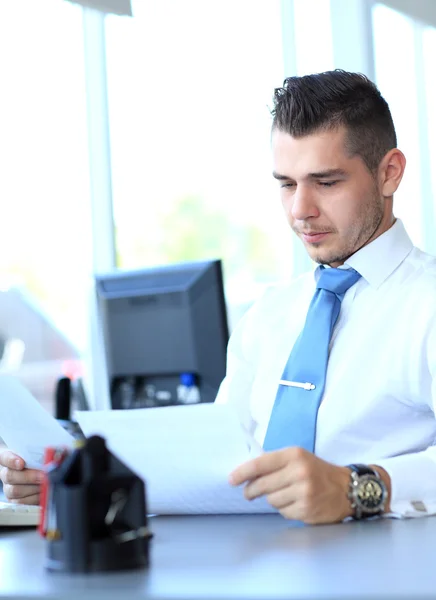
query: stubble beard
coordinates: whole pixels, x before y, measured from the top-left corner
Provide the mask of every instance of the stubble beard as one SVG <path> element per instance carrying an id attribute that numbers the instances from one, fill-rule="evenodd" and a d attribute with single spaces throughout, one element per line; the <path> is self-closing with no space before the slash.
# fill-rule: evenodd
<path id="1" fill-rule="evenodd" d="M 340 248 L 332 248 L 329 253 L 326 248 L 323 253 L 323 241 L 312 245 L 315 251 L 309 252 L 310 259 L 319 264 L 333 264 L 337 263 L 342 264 L 353 254 L 365 245 L 373 236 L 379 227 L 383 219 L 384 213 L 383 208 L 380 203 L 378 196 L 374 192 L 369 205 L 358 225 L 353 226 L 348 229 L 344 240 Z M 333 231 L 333 236 L 337 233 Z"/>

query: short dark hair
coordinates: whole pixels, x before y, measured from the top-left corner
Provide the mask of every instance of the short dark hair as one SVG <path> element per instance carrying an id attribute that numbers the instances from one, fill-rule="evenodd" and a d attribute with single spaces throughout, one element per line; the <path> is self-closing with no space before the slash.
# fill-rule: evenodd
<path id="1" fill-rule="evenodd" d="M 375 173 L 384 155 L 391 149 L 397 146 L 396 133 L 389 106 L 374 83 L 365 76 L 366 75 L 337 70 L 285 79 L 283 87 L 274 90 L 274 106 L 271 112 L 273 117 L 272 127 L 298 138 L 323 130 L 332 130 L 344 125 L 347 129 L 346 150 L 351 156 L 360 155 L 370 172 Z"/>

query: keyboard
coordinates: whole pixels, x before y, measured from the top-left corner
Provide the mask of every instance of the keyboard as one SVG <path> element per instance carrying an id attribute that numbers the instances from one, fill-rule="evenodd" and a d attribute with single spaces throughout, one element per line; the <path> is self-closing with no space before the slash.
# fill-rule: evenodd
<path id="1" fill-rule="evenodd" d="M 29 527 L 38 526 L 41 508 L 37 505 L 23 505 L 4 502 L 0 502 L 0 527 L 9 526 L 25 526 Z"/>

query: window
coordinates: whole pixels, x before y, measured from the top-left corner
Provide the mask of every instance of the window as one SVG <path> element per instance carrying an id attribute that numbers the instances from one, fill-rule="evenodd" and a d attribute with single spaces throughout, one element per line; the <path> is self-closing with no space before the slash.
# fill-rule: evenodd
<path id="1" fill-rule="evenodd" d="M 414 243 L 425 249 L 424 221 L 428 218 L 425 212 L 424 194 L 428 187 L 429 173 L 423 173 L 421 166 L 423 158 L 428 152 L 427 143 L 420 134 L 420 114 L 425 86 L 432 81 L 434 91 L 434 69 L 428 65 L 426 78 L 421 71 L 421 59 L 416 50 L 422 42 L 413 20 L 398 12 L 379 3 L 373 10 L 373 19 L 377 85 L 390 106 L 397 132 L 398 146 L 406 155 L 407 163 L 405 175 L 398 192 L 395 194 L 394 209 L 395 214 L 402 219 Z M 435 128 L 427 130 L 431 132 L 433 147 L 436 139 Z"/>
<path id="2" fill-rule="evenodd" d="M 301 76 L 308 74 L 326 71 L 334 69 L 333 47 L 330 8 L 330 2 L 323 0 L 293 0 L 294 12 L 294 34 L 295 38 L 297 75 Z"/>
<path id="3" fill-rule="evenodd" d="M 427 117 L 428 151 L 428 158 L 427 163 L 429 180 L 425 200 L 432 219 L 426 219 L 425 225 L 426 241 L 426 249 L 436 256 L 436 238 L 434 229 L 436 210 L 436 171 L 435 167 L 436 163 L 436 79 L 434 69 L 434 58 L 436 55 L 436 28 L 427 27 L 424 32 L 423 37 L 424 73 L 425 80 Z"/>
<path id="4" fill-rule="evenodd" d="M 223 257 L 228 301 L 233 306 L 251 302 L 263 284 L 291 272 L 291 236 L 283 215 L 278 192 L 271 175 L 270 150 L 270 112 L 273 90 L 283 83 L 283 67 L 279 2 L 227 1 L 213 4 L 199 0 L 164 0 L 158 1 L 139 0 L 133 3 L 134 19 L 124 19 L 113 16 L 107 18 L 107 56 L 115 222 L 118 266 L 132 268 L 155 264 L 215 257 Z"/>
<path id="5" fill-rule="evenodd" d="M 55 382 L 59 376 L 79 374 L 80 358 L 87 336 L 87 292 L 91 261 L 86 113 L 81 7 L 57 0 L 17 0 L 0 5 L 0 54 L 8 59 L 0 62 L 0 73 L 3 91 L 2 98 L 0 149 L 2 168 L 0 183 L 1 208 L 0 223 L 0 373 L 17 374 L 34 395 L 51 411 Z"/>

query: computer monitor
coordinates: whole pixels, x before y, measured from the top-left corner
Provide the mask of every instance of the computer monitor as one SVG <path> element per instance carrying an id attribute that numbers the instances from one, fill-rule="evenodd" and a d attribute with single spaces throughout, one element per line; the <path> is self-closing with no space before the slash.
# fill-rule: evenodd
<path id="1" fill-rule="evenodd" d="M 214 401 L 220 384 L 225 375 L 228 328 L 221 260 L 174 264 L 132 271 L 117 271 L 95 277 L 98 308 L 102 328 L 107 372 L 109 379 L 110 402 L 113 409 L 151 407 Z"/>

